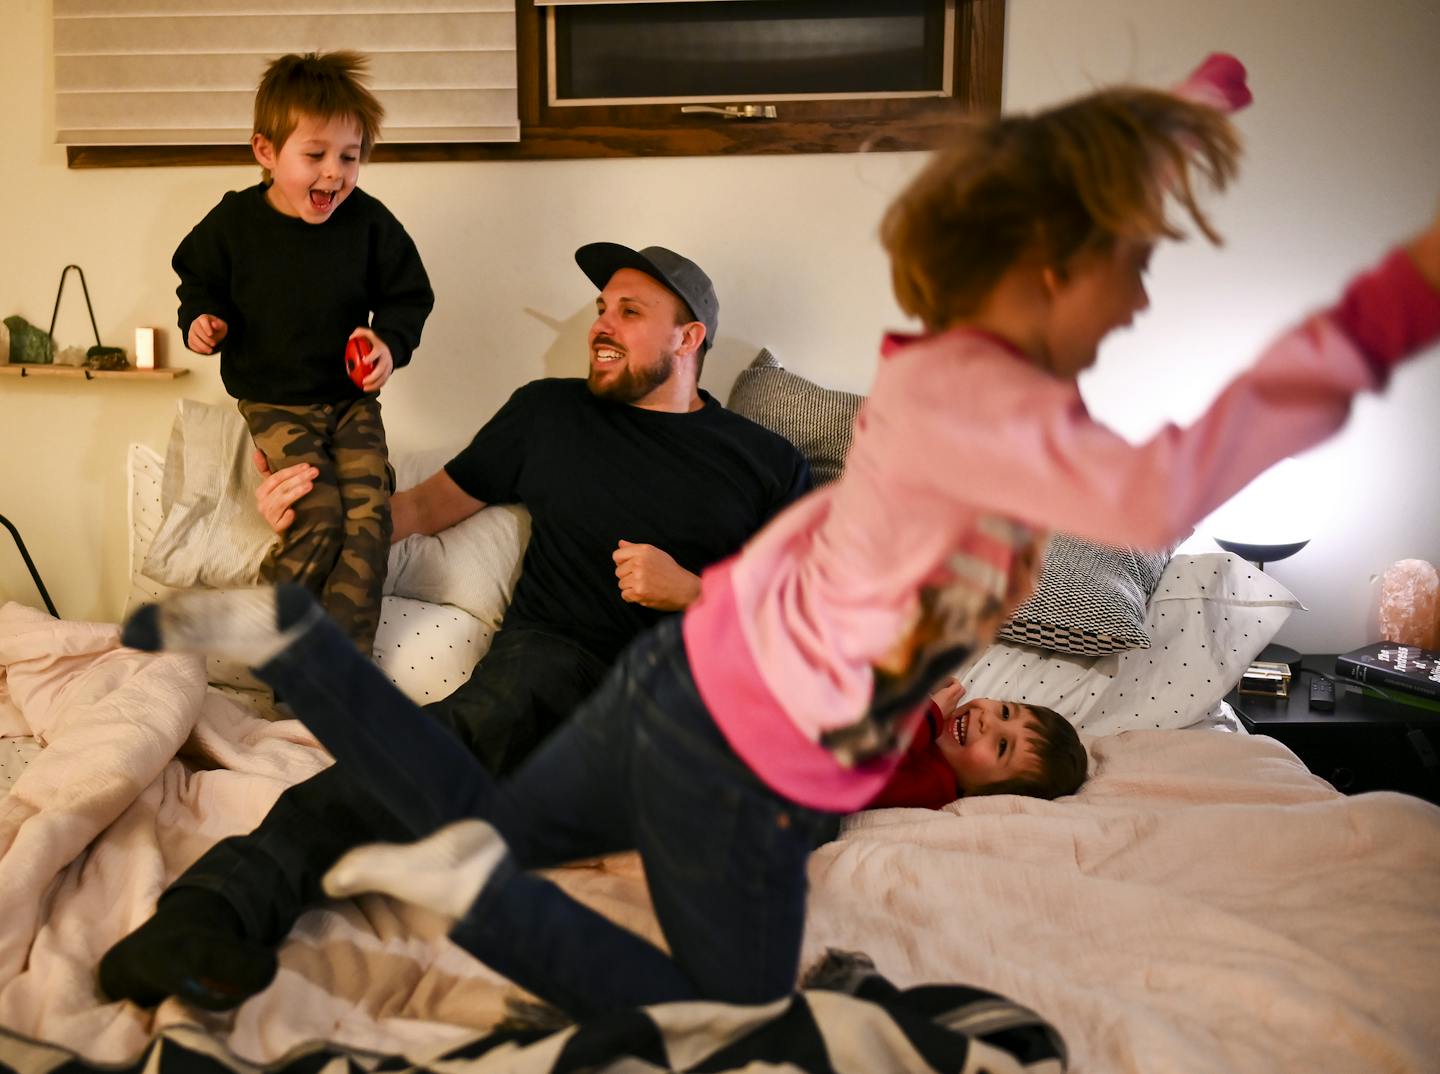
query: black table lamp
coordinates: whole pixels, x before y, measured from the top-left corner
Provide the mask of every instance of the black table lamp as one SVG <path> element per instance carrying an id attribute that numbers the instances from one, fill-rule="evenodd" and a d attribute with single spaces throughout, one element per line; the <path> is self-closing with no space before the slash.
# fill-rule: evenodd
<path id="1" fill-rule="evenodd" d="M 1256 564 L 1262 571 L 1267 563 L 1271 563 L 1290 557 L 1308 545 L 1308 540 L 1279 543 L 1258 543 L 1234 541 L 1216 537 L 1214 542 L 1222 548 Z"/>

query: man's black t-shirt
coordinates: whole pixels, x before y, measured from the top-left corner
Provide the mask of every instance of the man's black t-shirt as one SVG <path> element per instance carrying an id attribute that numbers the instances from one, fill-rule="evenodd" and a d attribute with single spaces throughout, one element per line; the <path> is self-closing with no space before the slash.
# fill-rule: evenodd
<path id="1" fill-rule="evenodd" d="M 683 568 L 696 573 L 735 552 L 772 516 L 811 488 L 808 464 L 787 440 L 726 409 L 702 390 L 703 408 L 681 414 L 652 411 L 595 398 L 581 379 L 544 379 L 522 386 L 444 470 L 469 495 L 487 503 L 523 503 L 532 514 L 532 535 L 504 626 L 536 628 L 571 638 L 605 660 L 612 661 L 630 640 L 665 614 L 622 600 L 612 557 L 620 539 L 663 549 Z"/>

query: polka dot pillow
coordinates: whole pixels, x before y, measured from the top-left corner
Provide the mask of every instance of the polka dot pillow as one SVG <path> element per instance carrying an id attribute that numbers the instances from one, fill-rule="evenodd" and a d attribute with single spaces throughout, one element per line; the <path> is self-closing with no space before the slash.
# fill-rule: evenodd
<path id="1" fill-rule="evenodd" d="M 392 596 L 384 599 L 374 652 L 375 661 L 391 680 L 414 702 L 423 705 L 443 699 L 469 678 L 475 666 L 488 650 L 494 629 L 466 612 L 454 606 Z"/>
<path id="2" fill-rule="evenodd" d="M 969 694 L 1041 704 L 1059 711 L 1089 735 L 1104 735 L 1137 728 L 1176 728 L 1215 723 L 1220 700 L 1237 684 L 1243 670 L 1276 633 L 1294 609 L 1303 607 L 1288 590 L 1252 565 L 1229 553 L 1175 556 L 1166 567 L 1147 606 L 1142 626 L 1151 639 L 1151 647 L 1098 656 L 1058 653 L 1031 646 L 1000 642 L 984 650 L 962 675 Z"/>

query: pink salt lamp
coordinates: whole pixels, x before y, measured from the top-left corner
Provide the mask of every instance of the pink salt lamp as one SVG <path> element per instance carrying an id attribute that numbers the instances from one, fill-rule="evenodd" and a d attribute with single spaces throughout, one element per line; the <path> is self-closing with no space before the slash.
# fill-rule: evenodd
<path id="1" fill-rule="evenodd" d="M 1388 567 L 1382 577 L 1379 601 L 1379 617 L 1380 635 L 1383 640 L 1435 650 L 1440 648 L 1440 599 L 1440 572 L 1430 563 L 1417 559 L 1402 559 Z"/>

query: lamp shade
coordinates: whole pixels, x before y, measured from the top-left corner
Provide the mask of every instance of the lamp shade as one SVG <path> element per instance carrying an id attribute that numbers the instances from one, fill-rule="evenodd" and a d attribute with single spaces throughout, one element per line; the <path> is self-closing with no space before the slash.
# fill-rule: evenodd
<path id="1" fill-rule="evenodd" d="M 1240 556 L 1245 559 L 1261 565 L 1287 558 L 1302 550 L 1309 542 L 1305 540 L 1277 543 L 1261 543 L 1234 541 L 1215 537 L 1215 543 L 1225 550 Z"/>

